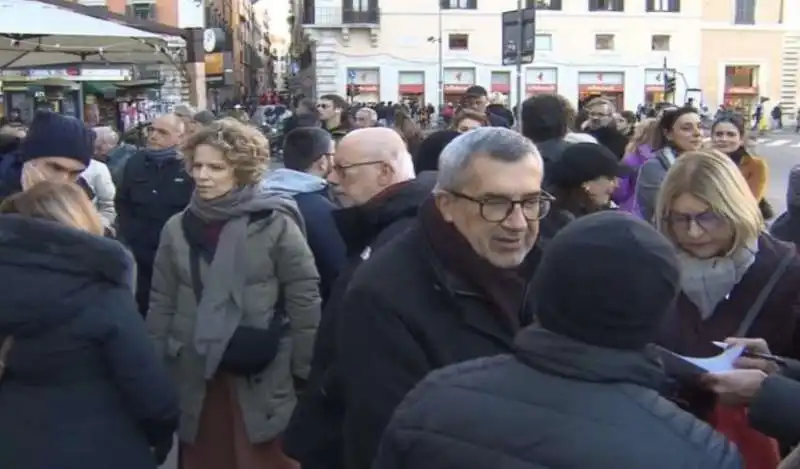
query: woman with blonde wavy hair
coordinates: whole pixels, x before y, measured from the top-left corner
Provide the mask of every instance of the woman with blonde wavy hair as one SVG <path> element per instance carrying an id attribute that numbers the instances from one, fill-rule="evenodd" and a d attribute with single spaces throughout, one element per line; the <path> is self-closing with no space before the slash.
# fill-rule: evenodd
<path id="1" fill-rule="evenodd" d="M 800 282 L 800 261 L 793 246 L 776 240 L 765 232 L 765 225 L 756 199 L 738 167 L 731 158 L 714 150 L 686 152 L 676 160 L 667 173 L 657 198 L 655 217 L 656 227 L 678 247 L 682 264 L 681 289 L 672 319 L 664 328 L 660 343 L 668 349 L 685 356 L 713 356 L 721 352 L 711 341 L 724 341 L 730 337 L 762 337 L 768 342 L 774 354 L 800 359 L 800 324 L 796 312 L 800 307 L 797 286 Z M 683 396 L 694 413 L 707 421 L 737 444 L 749 467 L 777 467 L 778 455 L 774 441 L 747 426 L 746 409 L 742 406 L 717 406 L 711 387 L 704 389 L 692 389 Z"/>
<path id="2" fill-rule="evenodd" d="M 295 382 L 307 379 L 320 310 L 319 278 L 312 253 L 304 237 L 304 222 L 293 200 L 266 192 L 260 186 L 269 161 L 268 144 L 259 130 L 227 117 L 202 128 L 190 137 L 182 149 L 187 171 L 195 183 L 195 191 L 188 207 L 165 223 L 155 259 L 147 326 L 180 389 L 181 410 L 180 445 L 180 468 L 185 469 L 272 469 L 297 468 L 297 464 L 283 454 L 279 441 L 296 404 Z"/>
<path id="3" fill-rule="evenodd" d="M 634 214 L 638 214 L 635 195 L 635 191 L 638 171 L 641 166 L 654 155 L 653 143 L 658 127 L 658 120 L 651 118 L 642 121 L 636 126 L 631 139 L 626 149 L 626 153 L 621 162 L 634 170 L 630 175 L 624 178 L 620 179 L 618 187 L 612 198 L 614 202 L 618 205 L 620 209 Z"/>

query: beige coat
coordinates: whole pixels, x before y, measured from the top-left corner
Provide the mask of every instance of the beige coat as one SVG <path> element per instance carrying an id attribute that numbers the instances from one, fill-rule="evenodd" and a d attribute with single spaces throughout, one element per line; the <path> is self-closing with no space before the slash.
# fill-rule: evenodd
<path id="1" fill-rule="evenodd" d="M 289 332 L 283 339 L 275 361 L 259 375 L 248 378 L 237 378 L 238 399 L 243 411 L 245 426 L 251 442 L 258 443 L 272 440 L 285 429 L 296 403 L 293 375 L 304 379 L 308 376 L 314 340 L 320 316 L 319 278 L 313 256 L 300 229 L 288 215 L 275 211 L 269 217 L 251 222 L 247 234 L 249 261 L 243 268 L 247 270 L 247 285 L 244 296 L 244 313 L 241 325 L 268 327 L 278 297 L 279 287 L 283 286 L 286 312 L 290 323 Z M 203 374 L 205 359 L 196 352 L 193 341 L 197 304 L 192 287 L 189 263 L 189 246 L 184 236 L 181 224 L 183 213 L 178 213 L 167 222 L 162 232 L 154 266 L 147 326 L 159 352 L 164 358 L 180 393 L 181 417 L 179 435 L 182 442 L 192 443 L 196 436 L 206 388 Z M 205 279 L 208 265 L 201 259 L 201 277 Z"/>

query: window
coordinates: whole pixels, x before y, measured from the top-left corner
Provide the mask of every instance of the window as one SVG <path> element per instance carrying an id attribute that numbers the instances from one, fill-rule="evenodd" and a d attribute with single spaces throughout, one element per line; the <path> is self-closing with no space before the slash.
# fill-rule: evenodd
<path id="1" fill-rule="evenodd" d="M 543 10 L 560 11 L 562 8 L 562 0 L 526 0 L 525 7 L 528 8 L 536 7 L 537 10 Z"/>
<path id="2" fill-rule="evenodd" d="M 448 45 L 450 50 L 468 50 L 469 46 L 469 34 L 448 34 Z"/>
<path id="3" fill-rule="evenodd" d="M 755 24 L 755 6 L 756 0 L 736 0 L 735 5 L 736 8 L 735 13 L 735 24 Z"/>
<path id="4" fill-rule="evenodd" d="M 355 11 L 362 12 L 366 12 L 370 10 L 369 0 L 352 0 L 352 9 Z"/>
<path id="5" fill-rule="evenodd" d="M 535 51 L 552 51 L 552 35 L 548 34 L 536 34 L 535 39 Z"/>
<path id="6" fill-rule="evenodd" d="M 595 49 L 600 51 L 601 50 L 609 51 L 614 50 L 614 34 L 596 34 L 595 37 Z"/>
<path id="7" fill-rule="evenodd" d="M 620 12 L 624 12 L 624 0 L 589 0 L 589 11 L 599 11 Z"/>
<path id="8" fill-rule="evenodd" d="M 651 51 L 670 51 L 670 35 L 652 35 L 651 40 Z"/>
<path id="9" fill-rule="evenodd" d="M 469 9 L 473 10 L 477 9 L 477 0 L 440 0 L 440 5 L 441 9 Z"/>
<path id="10" fill-rule="evenodd" d="M 680 0 L 647 0 L 646 5 L 646 12 L 680 12 Z"/>
<path id="11" fill-rule="evenodd" d="M 126 10 L 126 14 L 140 20 L 146 20 L 151 21 L 156 19 L 155 3 L 146 2 L 138 2 L 127 5 Z"/>

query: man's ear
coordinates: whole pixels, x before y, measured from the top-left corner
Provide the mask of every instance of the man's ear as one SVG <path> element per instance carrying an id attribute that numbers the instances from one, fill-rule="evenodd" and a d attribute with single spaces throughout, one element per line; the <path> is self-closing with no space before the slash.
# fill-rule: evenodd
<path id="1" fill-rule="evenodd" d="M 444 220 L 452 223 L 453 219 L 452 215 L 454 208 L 453 204 L 454 200 L 448 193 L 438 192 L 434 194 L 434 201 L 437 208 L 440 212 Z"/>

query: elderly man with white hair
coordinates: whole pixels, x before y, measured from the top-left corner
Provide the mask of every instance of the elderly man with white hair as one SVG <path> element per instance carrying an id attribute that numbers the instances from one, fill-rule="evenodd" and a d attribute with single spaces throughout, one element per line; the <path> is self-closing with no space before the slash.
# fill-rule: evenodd
<path id="1" fill-rule="evenodd" d="M 309 381 L 284 436 L 284 450 L 305 468 L 321 467 L 338 469 L 343 458 L 341 451 L 343 412 L 342 391 L 339 385 L 339 367 L 337 363 L 337 340 L 339 315 L 347 312 L 340 309 L 350 277 L 360 269 L 360 265 L 414 224 L 420 206 L 432 191 L 435 181 L 435 172 L 415 174 L 412 159 L 402 138 L 393 129 L 375 127 L 354 130 L 341 139 L 333 156 L 333 164 L 327 178 L 338 201 L 343 208 L 332 213 L 336 226 L 346 246 L 347 258 L 327 301 L 318 329 Z"/>
<path id="2" fill-rule="evenodd" d="M 115 148 L 118 140 L 117 134 L 109 127 L 98 127 L 93 129 L 96 136 L 94 144 L 94 155 L 88 166 L 83 172 L 81 176 L 91 189 L 94 195 L 93 203 L 100 214 L 103 224 L 107 229 L 112 230 L 116 219 L 115 199 L 116 189 L 110 169 L 106 163 L 110 151 Z"/>
<path id="3" fill-rule="evenodd" d="M 465 360 L 513 352 L 513 338 L 519 329 L 531 323 L 534 313 L 528 301 L 530 284 L 539 254 L 535 249 L 540 219 L 547 214 L 552 198 L 542 191 L 543 162 L 534 144 L 519 133 L 500 127 L 483 127 L 456 137 L 441 153 L 436 186 L 412 226 L 362 264 L 349 283 L 341 307 L 338 342 L 339 364 L 345 406 L 344 433 L 345 464 L 348 469 L 370 469 L 382 434 L 395 409 L 407 393 L 432 370 Z"/>

